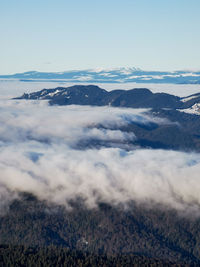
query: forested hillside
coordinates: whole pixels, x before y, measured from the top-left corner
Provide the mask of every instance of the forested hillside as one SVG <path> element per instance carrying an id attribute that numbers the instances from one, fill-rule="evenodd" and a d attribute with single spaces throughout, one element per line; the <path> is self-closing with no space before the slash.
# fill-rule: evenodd
<path id="1" fill-rule="evenodd" d="M 34 257 L 42 257 L 42 261 L 47 260 L 51 250 L 55 250 L 55 257 L 51 255 L 56 262 L 60 257 L 64 260 L 69 260 L 67 255 L 72 253 L 72 259 L 75 255 L 73 251 L 81 251 L 76 258 L 86 262 L 90 257 L 90 260 L 100 262 L 103 257 L 108 264 L 113 262 L 121 264 L 127 261 L 138 263 L 143 261 L 149 264 L 150 262 L 157 263 L 169 262 L 193 264 L 200 264 L 200 217 L 191 217 L 191 214 L 186 214 L 183 212 L 180 214 L 174 210 L 163 209 L 163 207 L 158 207 L 155 209 L 131 203 L 129 208 L 111 206 L 107 204 L 100 203 L 98 207 L 93 209 L 88 209 L 82 204 L 81 200 L 71 203 L 71 209 L 67 210 L 59 206 L 52 205 L 39 201 L 34 197 L 28 194 L 24 194 L 21 200 L 14 201 L 11 205 L 9 212 L 0 218 L 0 243 L 3 245 L 12 245 L 8 247 L 1 246 L 1 250 L 3 254 L 4 260 L 10 257 L 11 262 L 19 254 L 28 261 L 32 261 Z M 9 251 L 16 251 L 9 256 L 8 257 Z M 54 245 L 53 249 L 48 247 Z"/>

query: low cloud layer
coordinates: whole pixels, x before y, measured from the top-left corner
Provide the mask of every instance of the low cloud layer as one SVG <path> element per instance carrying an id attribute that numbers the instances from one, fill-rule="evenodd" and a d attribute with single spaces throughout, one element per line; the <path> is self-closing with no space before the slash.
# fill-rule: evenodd
<path id="1" fill-rule="evenodd" d="M 117 143 L 123 144 L 137 139 L 134 133 L 120 131 L 117 127 L 122 127 L 134 122 L 139 122 L 145 124 L 152 122 L 160 124 L 170 123 L 162 119 L 150 117 L 143 110 L 123 109 L 118 108 L 77 106 L 57 107 L 49 107 L 45 101 L 38 102 L 24 101 L 1 101 L 0 117 L 0 192 L 1 208 L 18 195 L 19 192 L 31 192 L 40 199 L 58 204 L 67 205 L 67 201 L 81 196 L 89 207 L 94 207 L 99 200 L 112 204 L 126 203 L 133 200 L 138 203 L 161 204 L 181 210 L 187 209 L 198 210 L 200 205 L 200 154 L 169 151 L 134 148 L 129 152 Z M 97 140 L 109 142 L 114 146 L 80 150 L 76 146 L 85 140 Z"/>

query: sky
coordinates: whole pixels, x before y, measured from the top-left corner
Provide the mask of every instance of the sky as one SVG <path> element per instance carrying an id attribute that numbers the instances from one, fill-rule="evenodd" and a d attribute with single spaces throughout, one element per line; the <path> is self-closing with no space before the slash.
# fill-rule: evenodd
<path id="1" fill-rule="evenodd" d="M 199 27 L 200 23 L 200 0 L 194 0 L 108 0 L 72 0 L 0 0 L 0 30 L 1 34 L 0 49 L 0 74 L 8 74 L 33 70 L 40 71 L 62 71 L 82 69 L 128 67 L 137 67 L 147 70 L 178 70 L 183 69 L 200 70 L 200 55 L 199 51 L 200 43 Z"/>

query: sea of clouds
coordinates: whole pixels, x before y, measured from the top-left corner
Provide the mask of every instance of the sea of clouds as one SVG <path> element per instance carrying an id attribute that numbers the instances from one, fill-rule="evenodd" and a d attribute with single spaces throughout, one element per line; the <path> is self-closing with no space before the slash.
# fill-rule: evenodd
<path id="1" fill-rule="evenodd" d="M 0 209 L 3 210 L 13 199 L 18 198 L 21 192 L 30 192 L 41 200 L 45 200 L 51 203 L 68 206 L 67 202 L 81 197 L 89 208 L 94 207 L 100 201 L 115 205 L 128 203 L 132 201 L 154 205 L 160 204 L 180 210 L 188 210 L 197 211 L 200 206 L 200 154 L 163 150 L 143 149 L 134 146 L 134 141 L 138 139 L 134 132 L 127 132 L 119 129 L 132 123 L 137 122 L 145 124 L 152 123 L 165 124 L 169 121 L 148 115 L 147 110 L 104 107 L 74 106 L 48 106 L 47 101 L 32 101 L 0 99 Z M 100 141 L 102 145 L 97 147 L 93 146 L 80 146 L 85 143 Z"/>

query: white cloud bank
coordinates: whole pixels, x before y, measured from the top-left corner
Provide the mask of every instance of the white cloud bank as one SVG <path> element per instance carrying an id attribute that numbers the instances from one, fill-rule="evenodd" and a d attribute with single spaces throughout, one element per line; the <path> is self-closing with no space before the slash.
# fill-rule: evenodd
<path id="1" fill-rule="evenodd" d="M 49 201 L 53 203 L 66 205 L 67 201 L 81 196 L 91 208 L 100 200 L 113 204 L 126 203 L 133 200 L 139 203 L 153 203 L 166 205 L 181 210 L 187 209 L 192 210 L 199 210 L 200 202 L 200 154 L 171 151 L 135 149 L 128 152 L 117 147 L 118 142 L 124 143 L 134 141 L 137 137 L 132 133 L 123 132 L 119 130 L 111 130 L 115 126 L 125 126 L 132 121 L 147 123 L 151 122 L 168 123 L 164 120 L 150 117 L 144 114 L 144 110 L 122 109 L 118 108 L 77 106 L 57 107 L 49 107 L 45 101 L 1 101 L 0 116 L 0 192 L 1 208 L 20 192 L 30 192 L 34 194 L 40 199 Z M 117 145 L 112 148 L 104 148 L 79 150 L 74 148 L 76 144 L 85 140 L 98 140 L 110 142 Z M 97 128 L 98 123 L 111 129 Z"/>

